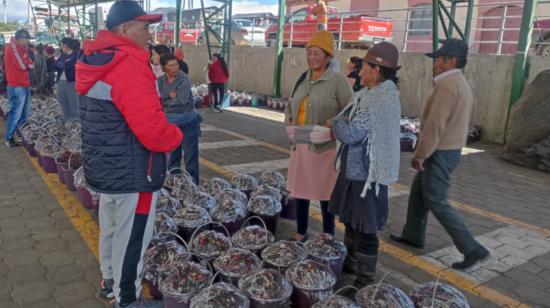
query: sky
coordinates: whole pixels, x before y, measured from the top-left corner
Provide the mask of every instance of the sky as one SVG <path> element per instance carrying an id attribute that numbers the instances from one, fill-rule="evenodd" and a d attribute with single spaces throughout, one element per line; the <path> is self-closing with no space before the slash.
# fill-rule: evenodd
<path id="1" fill-rule="evenodd" d="M 233 10 L 234 14 L 241 13 L 270 12 L 276 14 L 277 14 L 278 0 L 233 0 Z M 28 10 L 27 0 L 7 0 L 7 19 L 10 21 L 16 20 L 25 21 L 27 20 Z M 152 9 L 159 7 L 167 7 L 171 6 L 175 7 L 175 0 L 151 0 L 151 5 Z M 219 5 L 219 2 L 215 2 L 210 0 L 206 0 L 206 5 Z M 200 8 L 200 0 L 194 0 L 194 8 Z M 0 8 L 1 16 L 3 16 L 3 8 Z M 40 2 L 45 2 L 45 0 L 41 0 Z M 105 6 L 106 4 L 101 5 Z"/>

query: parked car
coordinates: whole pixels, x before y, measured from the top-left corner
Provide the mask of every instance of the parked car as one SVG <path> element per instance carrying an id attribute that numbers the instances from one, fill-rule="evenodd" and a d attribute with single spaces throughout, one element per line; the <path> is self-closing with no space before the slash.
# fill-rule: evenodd
<path id="1" fill-rule="evenodd" d="M 232 21 L 231 34 L 232 44 L 239 46 L 266 46 L 265 35 L 265 29 L 260 27 L 256 27 L 253 22 L 245 19 L 234 19 Z M 199 41 L 202 45 L 206 43 L 206 36 L 204 30 L 199 37 Z M 219 44 L 219 40 L 214 35 L 210 34 L 209 38 L 210 42 L 215 44 Z M 219 24 L 218 27 L 222 27 Z"/>

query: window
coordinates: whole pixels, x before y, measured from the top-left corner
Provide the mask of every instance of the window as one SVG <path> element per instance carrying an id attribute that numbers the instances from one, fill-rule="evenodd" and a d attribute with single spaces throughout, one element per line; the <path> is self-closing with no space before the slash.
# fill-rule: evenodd
<path id="1" fill-rule="evenodd" d="M 431 34 L 432 24 L 432 8 L 431 4 L 419 4 L 410 10 L 409 17 L 409 29 L 408 27 L 409 36 L 416 36 L 427 35 Z"/>
<path id="2" fill-rule="evenodd" d="M 297 22 L 301 22 L 305 20 L 308 14 L 307 8 L 305 8 L 297 11 L 293 14 L 291 16 L 289 21 Z"/>

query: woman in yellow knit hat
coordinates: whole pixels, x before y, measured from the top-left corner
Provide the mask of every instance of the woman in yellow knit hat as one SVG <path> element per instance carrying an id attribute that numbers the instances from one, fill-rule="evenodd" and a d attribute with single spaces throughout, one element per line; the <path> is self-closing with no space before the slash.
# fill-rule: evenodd
<path id="1" fill-rule="evenodd" d="M 295 127 L 310 128 L 323 131 L 322 126 L 331 128 L 333 119 L 347 104 L 351 99 L 353 92 L 345 76 L 329 69 L 329 64 L 334 55 L 334 43 L 332 34 L 327 31 L 320 31 L 315 33 L 306 46 L 308 70 L 299 77 L 292 92 L 291 99 L 285 110 L 285 124 L 291 128 Z M 336 140 L 330 140 L 330 129 L 328 141 L 294 144 L 291 152 L 288 171 L 287 188 L 293 198 L 297 199 L 297 233 L 292 239 L 305 242 L 307 234 L 310 200 L 320 200 L 323 219 L 323 233 L 334 234 L 334 216 L 328 213 L 327 208 L 338 174 L 334 167 L 334 163 L 336 156 Z"/>

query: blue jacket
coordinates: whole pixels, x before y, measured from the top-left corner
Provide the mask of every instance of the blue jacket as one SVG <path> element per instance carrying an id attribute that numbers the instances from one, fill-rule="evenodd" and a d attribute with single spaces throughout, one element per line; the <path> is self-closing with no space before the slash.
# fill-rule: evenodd
<path id="1" fill-rule="evenodd" d="M 349 148 L 346 159 L 346 178 L 350 180 L 359 181 L 366 181 L 368 176 L 369 163 L 366 150 L 367 140 L 367 130 L 361 127 L 357 122 L 353 120 L 349 122 L 343 118 L 339 117 L 335 119 L 334 125 L 332 130 L 335 138 Z M 338 156 L 340 156 L 344 147 L 341 147 Z"/>
<path id="2" fill-rule="evenodd" d="M 64 53 L 59 57 L 55 63 L 55 67 L 57 72 L 57 77 L 56 81 L 59 81 L 62 73 L 65 72 L 66 79 L 68 83 L 75 82 L 75 64 L 76 66 L 79 51 L 74 51 L 69 55 Z"/>

